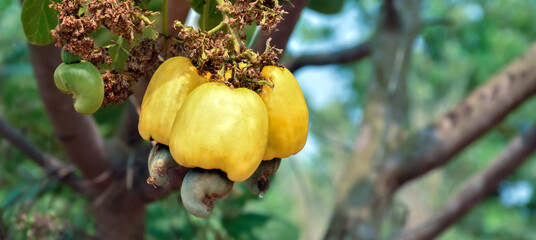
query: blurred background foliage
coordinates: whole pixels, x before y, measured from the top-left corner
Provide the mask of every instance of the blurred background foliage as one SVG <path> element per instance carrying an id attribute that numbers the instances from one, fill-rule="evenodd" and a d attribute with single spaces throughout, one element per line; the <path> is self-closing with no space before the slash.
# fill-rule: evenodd
<path id="1" fill-rule="evenodd" d="M 371 59 L 365 59 L 355 63 L 304 67 L 295 72 L 307 98 L 310 111 L 310 136 L 305 149 L 297 156 L 284 160 L 271 185 L 270 191 L 261 199 L 248 193 L 242 184 L 237 185 L 228 199 L 216 202 L 217 206 L 212 218 L 198 219 L 189 215 L 180 204 L 176 193 L 148 206 L 146 218 L 146 239 L 176 238 L 187 239 L 305 239 L 318 238 L 324 231 L 333 206 L 334 194 L 341 167 L 352 152 L 356 133 L 362 117 L 362 107 L 366 100 L 364 96 L 371 73 Z M 452 107 L 468 93 L 482 84 L 502 67 L 525 51 L 536 38 L 536 0 L 423 0 L 421 17 L 431 23 L 425 26 L 415 41 L 409 79 L 410 115 L 409 130 L 419 130 Z M 43 170 L 0 138 L 0 234 L 15 239 L 54 239 L 59 236 L 64 239 L 79 238 L 95 233 L 87 201 L 53 179 L 48 178 Z M 16 0 L 2 0 L 0 4 L 0 115 L 17 128 L 41 149 L 61 159 L 66 159 L 54 134 L 39 97 L 29 58 L 29 52 L 20 21 L 20 3 Z M 536 119 L 536 100 L 532 99 L 524 104 L 497 127 L 468 148 L 447 165 L 405 186 L 397 195 L 396 206 L 403 210 L 388 217 L 386 225 L 396 226 L 405 212 L 409 213 L 406 224 L 415 225 L 440 208 L 446 199 L 453 194 L 459 185 L 488 164 L 517 132 L 526 128 Z M 516 173 L 503 182 L 497 190 L 463 219 L 438 238 L 444 240 L 475 239 L 536 239 L 536 198 L 533 191 L 536 180 L 536 160 L 533 155 Z M 381 1 L 373 0 L 310 0 L 309 9 L 305 9 L 287 48 L 286 57 L 312 53 L 335 51 L 353 46 L 369 38 L 374 32 Z M 118 123 L 122 106 L 102 108 L 95 116 L 103 135 L 110 137 Z M 154 10 L 158 10 L 163 1 L 141 1 Z"/>

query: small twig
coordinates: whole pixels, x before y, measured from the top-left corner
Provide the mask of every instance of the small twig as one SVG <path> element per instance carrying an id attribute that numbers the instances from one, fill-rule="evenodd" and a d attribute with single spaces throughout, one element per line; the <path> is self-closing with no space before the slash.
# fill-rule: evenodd
<path id="1" fill-rule="evenodd" d="M 223 21 L 221 22 L 216 26 L 207 32 L 209 34 L 213 34 L 218 31 L 222 30 L 222 28 L 226 27 L 227 23 L 228 22 Z"/>
<path id="2" fill-rule="evenodd" d="M 43 168 L 48 175 L 71 187 L 75 191 L 85 196 L 89 193 L 89 190 L 85 184 L 83 179 L 74 174 L 73 167 L 62 163 L 57 159 L 51 156 L 49 156 L 43 153 L 35 146 L 31 143 L 16 129 L 0 117 L 0 135 L 8 141 L 12 145 L 20 150 L 25 155 Z"/>
<path id="3" fill-rule="evenodd" d="M 163 5 L 162 14 L 162 32 L 164 36 L 164 53 L 167 54 L 168 50 L 168 40 L 169 40 L 167 23 L 168 13 L 167 15 L 168 4 L 168 0 L 163 0 L 163 2 L 162 7 Z"/>
<path id="4" fill-rule="evenodd" d="M 299 56 L 286 60 L 285 64 L 290 71 L 295 71 L 300 68 L 304 66 L 311 65 L 324 65 L 338 63 L 344 63 L 357 61 L 370 56 L 372 48 L 372 41 L 369 40 L 361 43 L 351 48 L 346 49 L 342 49 L 338 51 L 317 53 L 315 54 L 308 54 Z"/>
<path id="5" fill-rule="evenodd" d="M 207 29 L 207 25 L 209 12 L 209 4 L 208 2 L 204 2 L 203 8 L 203 12 L 202 16 L 203 20 L 202 22 L 202 26 L 200 26 L 202 30 L 206 30 Z"/>
<path id="6" fill-rule="evenodd" d="M 509 175 L 513 173 L 518 167 L 522 165 L 525 161 L 536 149 L 536 126 L 533 126 L 530 130 L 515 138 L 492 163 L 483 170 L 476 174 L 461 187 L 458 194 L 447 201 L 442 211 L 437 214 L 432 216 L 418 227 L 404 231 L 398 238 L 400 240 L 418 240 L 433 239 L 455 222 L 462 218 L 466 214 L 477 204 L 481 201 L 492 191 L 497 188 L 498 184 Z"/>
<path id="7" fill-rule="evenodd" d="M 223 17 L 223 21 L 228 29 L 232 37 L 234 46 L 234 51 L 235 49 L 236 53 L 240 53 L 240 50 L 244 48 L 243 43 L 240 39 L 238 32 L 229 25 L 229 19 L 228 14 L 224 11 L 222 11 Z M 225 2 L 224 4 L 224 0 L 217 0 L 218 5 L 222 7 L 223 9 Z"/>

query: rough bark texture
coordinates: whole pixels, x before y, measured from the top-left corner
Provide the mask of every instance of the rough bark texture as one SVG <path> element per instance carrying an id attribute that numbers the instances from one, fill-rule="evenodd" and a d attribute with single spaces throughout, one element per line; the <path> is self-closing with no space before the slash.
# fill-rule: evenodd
<path id="1" fill-rule="evenodd" d="M 96 220 L 96 227 L 99 237 L 103 239 L 126 240 L 144 239 L 146 204 L 140 200 L 138 196 L 132 194 L 132 192 L 127 192 L 124 188 L 125 184 L 116 183 L 103 193 L 102 198 L 97 198 L 92 205 L 92 210 Z"/>

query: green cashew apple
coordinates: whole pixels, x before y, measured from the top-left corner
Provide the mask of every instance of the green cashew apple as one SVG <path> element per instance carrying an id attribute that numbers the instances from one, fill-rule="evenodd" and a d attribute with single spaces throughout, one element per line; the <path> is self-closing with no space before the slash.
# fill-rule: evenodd
<path id="1" fill-rule="evenodd" d="M 91 114 L 97 111 L 102 104 L 104 96 L 104 85 L 103 80 L 99 71 L 94 65 L 89 62 L 77 60 L 77 58 L 71 54 L 62 53 L 62 59 L 65 61 L 57 67 L 54 73 L 54 81 L 57 88 L 64 93 L 73 94 L 74 102 L 74 107 L 77 112 L 84 114 Z"/>

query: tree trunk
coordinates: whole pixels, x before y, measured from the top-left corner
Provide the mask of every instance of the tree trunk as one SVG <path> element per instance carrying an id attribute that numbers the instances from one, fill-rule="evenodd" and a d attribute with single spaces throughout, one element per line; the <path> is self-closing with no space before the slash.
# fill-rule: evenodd
<path id="1" fill-rule="evenodd" d="M 137 197 L 130 194 L 121 194 L 113 201 L 92 206 L 92 209 L 95 216 L 95 222 L 97 233 L 97 238 L 102 239 L 127 240 L 144 239 L 144 234 L 145 226 L 144 226 L 146 207 L 145 203 L 141 201 Z"/>
<path id="2" fill-rule="evenodd" d="M 54 70 L 60 64 L 59 48 L 52 45 L 40 46 L 29 45 L 30 52 L 40 94 L 54 129 L 56 135 L 59 139 L 71 162 L 75 164 L 81 171 L 86 181 L 90 194 L 96 197 L 92 204 L 92 208 L 96 223 L 97 235 L 102 239 L 112 239 L 116 240 L 127 239 L 144 239 L 145 202 L 133 191 L 126 191 L 125 183 L 114 170 L 113 160 L 108 157 L 104 141 L 98 132 L 92 116 L 79 114 L 74 111 L 72 104 L 71 96 L 62 93 L 55 88 L 53 77 Z"/>

